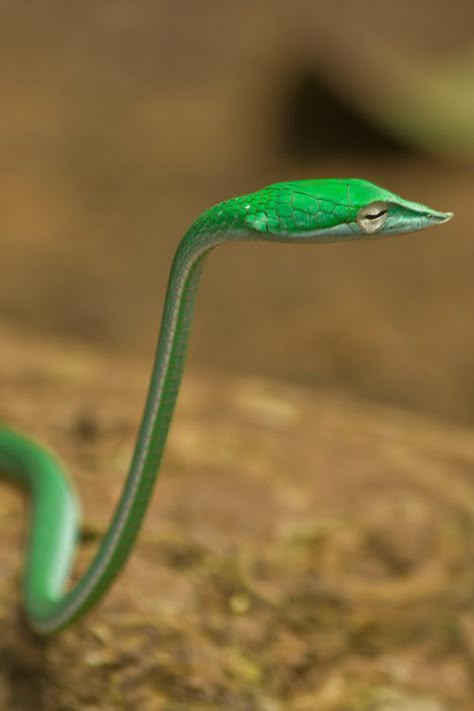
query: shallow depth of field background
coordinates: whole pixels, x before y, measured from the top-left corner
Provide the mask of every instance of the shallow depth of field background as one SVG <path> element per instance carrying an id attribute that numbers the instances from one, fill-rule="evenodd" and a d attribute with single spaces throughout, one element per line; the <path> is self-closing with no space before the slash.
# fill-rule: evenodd
<path id="1" fill-rule="evenodd" d="M 397 239 L 325 245 L 232 244 L 213 253 L 206 266 L 193 329 L 189 362 L 156 493 L 128 566 L 96 609 L 51 643 L 38 643 L 20 622 L 20 588 L 28 516 L 22 500 L 6 482 L 0 493 L 0 708 L 25 711 L 135 708 L 148 711 L 471 711 L 474 694 L 474 318 L 474 3 L 470 0 L 377 0 L 213 0 L 77 0 L 30 3 L 0 0 L 0 421 L 47 441 L 72 470 L 84 513 L 74 577 L 86 568 L 107 528 L 130 459 L 158 330 L 169 267 L 178 241 L 194 218 L 211 204 L 286 178 L 366 177 L 407 198 L 456 213 L 449 224 Z"/>
<path id="2" fill-rule="evenodd" d="M 407 197 L 456 214 L 456 219 L 442 228 L 398 240 L 312 248 L 271 245 L 233 245 L 212 256 L 206 269 L 193 334 L 190 363 L 195 369 L 260 373 L 303 383 L 329 385 L 469 423 L 474 422 L 474 303 L 472 211 L 474 176 L 469 156 L 427 149 L 380 125 L 371 109 L 384 82 L 384 46 L 409 65 L 432 71 L 468 50 L 473 39 L 472 3 L 458 1 L 454 18 L 450 2 L 415 3 L 371 2 L 276 2 L 99 2 L 43 3 L 31 6 L 3 0 L 0 4 L 1 90 L 0 135 L 1 242 L 0 319 L 45 335 L 100 344 L 113 352 L 152 354 L 170 261 L 181 234 L 200 211 L 221 199 L 287 178 L 350 176 L 365 177 Z M 357 101 L 370 88 L 370 99 Z"/>

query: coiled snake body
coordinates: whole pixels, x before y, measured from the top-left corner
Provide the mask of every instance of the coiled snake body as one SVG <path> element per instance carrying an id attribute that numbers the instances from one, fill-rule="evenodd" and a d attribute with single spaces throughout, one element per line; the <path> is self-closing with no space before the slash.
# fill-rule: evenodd
<path id="1" fill-rule="evenodd" d="M 6 428 L 0 428 L 0 472 L 27 489 L 31 498 L 31 522 L 23 587 L 26 619 L 37 633 L 45 634 L 57 631 L 78 618 L 100 599 L 124 564 L 134 544 L 155 484 L 181 380 L 199 281 L 205 258 L 211 250 L 227 241 L 272 241 L 290 243 L 332 242 L 349 239 L 374 238 L 415 231 L 450 219 L 451 213 L 437 212 L 419 204 L 407 201 L 369 182 L 355 179 L 329 179 L 286 182 L 273 185 L 251 194 L 233 198 L 208 209 L 194 222 L 178 246 L 170 273 L 156 355 L 142 421 L 126 483 L 110 525 L 95 557 L 81 579 L 68 591 L 66 585 L 72 561 L 78 527 L 78 507 L 73 487 L 56 458 L 41 445 Z"/>

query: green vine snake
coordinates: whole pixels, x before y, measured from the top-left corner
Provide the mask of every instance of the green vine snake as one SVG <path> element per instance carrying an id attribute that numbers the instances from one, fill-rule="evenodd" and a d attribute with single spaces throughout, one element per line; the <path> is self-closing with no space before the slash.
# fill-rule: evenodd
<path id="1" fill-rule="evenodd" d="M 205 258 L 214 248 L 228 241 L 261 241 L 291 243 L 322 243 L 364 238 L 376 238 L 415 231 L 451 219 L 452 213 L 438 212 L 420 204 L 405 200 L 367 181 L 356 179 L 327 179 L 277 183 L 248 195 L 232 198 L 205 211 L 191 226 L 177 248 L 170 273 L 154 365 L 142 420 L 128 476 L 111 522 L 97 553 L 85 573 L 72 588 L 66 587 L 78 532 L 79 510 L 73 486 L 57 459 L 40 444 L 7 428 L 0 428 L 0 472 L 29 491 L 31 501 L 31 521 L 23 588 L 25 616 L 32 629 L 41 635 L 56 632 L 77 619 L 101 598 L 125 563 L 132 549 L 153 491 L 181 381 L 199 281 Z"/>

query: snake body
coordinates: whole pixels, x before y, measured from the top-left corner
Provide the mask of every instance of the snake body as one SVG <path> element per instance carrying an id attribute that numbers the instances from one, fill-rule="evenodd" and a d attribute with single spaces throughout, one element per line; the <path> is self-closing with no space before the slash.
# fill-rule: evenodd
<path id="1" fill-rule="evenodd" d="M 120 500 L 98 551 L 86 572 L 72 588 L 67 588 L 79 524 L 79 508 L 73 485 L 57 459 L 42 445 L 5 427 L 0 429 L 0 472 L 27 490 L 31 500 L 31 521 L 23 589 L 25 616 L 32 629 L 41 635 L 56 632 L 81 616 L 101 598 L 125 563 L 133 547 L 156 481 L 181 381 L 199 282 L 205 258 L 214 248 L 228 241 L 263 241 L 293 243 L 333 242 L 348 239 L 375 238 L 419 230 L 430 225 L 447 221 L 452 216 L 403 199 L 369 182 L 356 179 L 328 179 L 278 183 L 248 195 L 232 198 L 205 211 L 191 226 L 178 245 L 170 272 L 156 354 L 142 420 L 129 472 Z"/>

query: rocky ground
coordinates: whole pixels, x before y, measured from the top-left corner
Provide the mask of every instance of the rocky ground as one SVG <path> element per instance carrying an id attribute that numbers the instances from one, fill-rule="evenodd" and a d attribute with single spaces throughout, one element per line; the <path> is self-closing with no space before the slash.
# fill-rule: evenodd
<path id="1" fill-rule="evenodd" d="M 45 643 L 32 637 L 21 621 L 18 585 L 23 556 L 21 541 L 27 530 L 27 513 L 22 499 L 5 482 L 0 501 L 0 707 L 14 711 L 96 709 L 184 710 L 232 709 L 250 711 L 466 711 L 473 708 L 474 674 L 474 437 L 471 432 L 397 410 L 357 401 L 334 391 L 294 387 L 270 380 L 210 376 L 195 371 L 186 376 L 156 496 L 130 563 L 105 600 L 78 625 Z M 83 503 L 84 519 L 76 576 L 84 568 L 105 529 L 127 467 L 147 379 L 148 364 L 70 345 L 46 341 L 2 324 L 0 420 L 46 439 L 72 468 Z"/>

